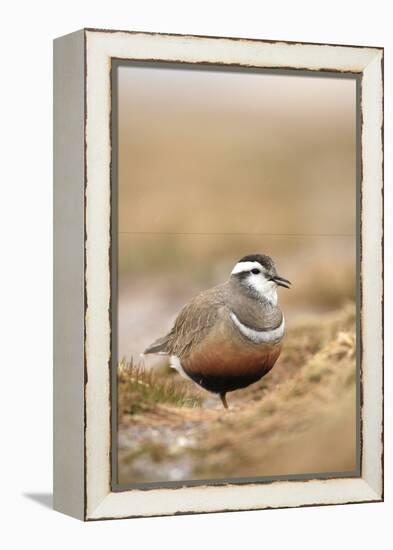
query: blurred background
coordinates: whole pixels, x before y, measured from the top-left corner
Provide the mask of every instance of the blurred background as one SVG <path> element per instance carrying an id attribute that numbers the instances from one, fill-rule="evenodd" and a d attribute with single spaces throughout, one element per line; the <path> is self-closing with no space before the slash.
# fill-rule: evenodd
<path id="1" fill-rule="evenodd" d="M 356 333 L 355 329 L 356 201 L 356 80 L 327 76 L 216 70 L 158 65 L 152 66 L 121 66 L 118 71 L 118 347 L 120 364 L 118 374 L 118 483 L 154 482 L 353 471 L 356 467 Z M 292 290 L 279 289 L 279 301 L 287 320 L 283 351 L 273 370 L 258 383 L 229 395 L 230 410 L 223 411 L 218 399 L 168 369 L 166 358 L 153 356 L 140 360 L 140 352 L 170 329 L 179 309 L 199 291 L 227 280 L 234 264 L 244 255 L 261 252 L 273 257 L 279 273 L 292 281 Z"/>
<path id="2" fill-rule="evenodd" d="M 279 273 L 293 282 L 293 290 L 280 290 L 280 299 L 289 324 L 298 317 L 337 309 L 355 296 L 356 80 L 321 76 L 280 75 L 257 72 L 177 68 L 157 63 L 153 66 L 119 66 L 118 71 L 118 108 L 119 310 L 118 343 L 119 357 L 136 357 L 153 340 L 168 330 L 179 308 L 198 291 L 224 281 L 239 258 L 249 253 L 264 253 L 274 257 Z"/>

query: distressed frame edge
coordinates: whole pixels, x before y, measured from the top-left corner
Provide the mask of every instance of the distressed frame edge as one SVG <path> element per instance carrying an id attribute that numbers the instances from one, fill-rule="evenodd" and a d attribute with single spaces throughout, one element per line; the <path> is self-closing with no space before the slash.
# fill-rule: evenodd
<path id="1" fill-rule="evenodd" d="M 367 451 L 362 458 L 362 476 L 378 495 L 381 502 L 384 498 L 384 247 L 384 50 L 379 50 L 363 71 L 361 83 L 362 106 L 361 110 L 362 124 L 361 139 L 362 143 L 361 220 L 361 240 L 362 244 L 361 277 L 367 290 L 361 292 L 361 306 L 367 321 L 361 325 L 362 343 L 362 402 L 361 407 L 362 423 L 362 438 Z M 371 357 L 376 348 L 376 359 Z M 374 349 L 369 345 L 372 340 Z M 365 210 L 369 215 L 362 215 Z"/>
<path id="2" fill-rule="evenodd" d="M 369 503 L 381 503 L 383 499 L 363 478 L 345 478 L 341 479 L 273 482 L 276 493 L 282 490 L 288 495 L 289 491 L 293 493 L 287 503 L 280 503 L 276 501 L 277 495 L 274 495 L 270 502 L 260 502 L 254 505 L 246 504 L 241 504 L 234 507 L 217 504 L 218 500 L 223 503 L 225 502 L 225 491 L 232 488 L 240 490 L 241 486 L 234 487 L 230 484 L 222 487 L 201 486 L 189 487 L 186 491 L 192 490 L 197 493 L 196 498 L 190 499 L 190 506 L 180 509 L 170 502 L 171 509 L 164 511 L 161 502 L 168 506 L 174 491 L 182 491 L 182 489 L 158 489 L 153 491 L 160 502 L 156 503 L 152 510 L 141 512 L 113 514 L 113 508 L 117 505 L 114 501 L 120 493 L 109 493 L 96 508 L 85 517 L 86 521 L 93 521 L 115 519 L 128 519 L 212 513 L 240 512 L 266 510 L 273 510 L 293 508 L 303 508 L 319 506 L 330 506 Z M 332 485 L 336 485 L 341 492 L 340 497 L 331 495 Z M 245 484 L 249 490 L 258 489 L 258 484 Z M 297 483 L 301 486 L 302 500 L 300 500 L 298 488 L 293 485 Z M 212 503 L 208 501 L 213 496 L 216 503 Z M 144 491 L 139 491 L 142 498 Z M 242 495 L 238 492 L 240 500 Z"/>
<path id="3" fill-rule="evenodd" d="M 105 515 L 106 504 L 109 498 L 111 501 L 111 496 L 117 493 L 111 493 L 109 489 L 105 496 L 98 505 L 89 510 L 86 510 L 86 515 L 85 519 L 89 520 L 98 519 L 109 519 L 109 517 L 143 517 L 151 515 L 173 515 L 173 513 L 193 513 L 192 510 L 173 512 L 166 514 L 139 514 L 135 516 L 130 515 L 122 516 L 123 515 L 111 516 Z M 381 501 L 383 498 L 383 473 L 381 468 L 381 470 L 376 477 L 381 479 L 381 484 L 376 487 L 374 483 L 369 483 L 366 478 L 359 478 L 356 480 L 363 489 L 367 489 L 368 496 L 366 502 L 370 502 Z M 373 48 L 374 58 L 380 56 L 383 61 L 383 51 L 379 48 Z M 341 502 L 333 502 L 327 503 L 322 501 L 320 502 L 316 502 L 312 504 L 301 504 L 298 506 L 308 505 L 338 504 Z M 287 506 L 276 506 L 263 505 L 256 507 L 246 509 L 258 509 L 274 507 L 277 508 Z M 210 512 L 215 512 L 226 511 L 222 509 L 215 509 L 213 510 L 207 510 Z M 381 269 L 380 263 L 377 267 L 378 272 L 381 273 Z M 352 502 L 364 502 L 364 500 L 357 499 Z M 243 508 L 234 508 L 229 511 L 241 510 Z M 190 490 L 195 491 L 196 487 L 192 488 L 187 488 L 186 491 Z M 204 510 L 195 511 L 194 509 L 194 513 L 203 513 Z M 160 489 L 152 490 L 156 493 L 163 490 Z M 211 487 L 207 487 L 210 491 L 214 488 Z M 364 71 L 366 70 L 368 65 L 366 65 L 363 70 Z M 136 491 L 125 491 L 127 492 L 132 492 L 135 494 Z M 315 48 L 320 48 L 317 44 Z M 372 48 L 364 47 L 369 50 Z M 381 426 L 381 431 L 383 430 L 383 426 Z M 383 397 L 381 392 L 380 398 Z M 383 181 L 382 179 L 381 185 L 383 185 Z M 174 490 L 179 491 L 179 488 Z M 172 35 L 165 35 L 168 36 L 174 36 Z M 232 40 L 230 37 L 228 40 Z M 300 42 L 295 44 L 301 44 Z M 262 41 L 256 41 L 259 42 L 264 42 Z M 381 146 L 383 145 L 381 141 Z M 363 160 L 366 158 L 364 156 Z M 383 296 L 380 297 L 383 299 Z M 363 76 L 364 79 L 364 73 Z M 363 138 L 363 132 L 362 135 Z"/>
<path id="4" fill-rule="evenodd" d="M 317 46 L 339 47 L 359 49 L 365 48 L 375 50 L 384 50 L 383 46 L 374 45 L 370 46 L 349 44 L 300 41 L 280 39 L 264 39 L 248 37 L 230 36 L 208 35 L 173 33 L 154 31 L 135 30 L 123 29 L 112 29 L 89 27 L 82 29 L 86 32 L 95 33 L 108 33 L 112 34 L 117 33 L 129 34 L 133 35 L 138 34 L 150 36 L 158 35 L 159 36 L 163 36 L 185 38 L 191 38 L 219 40 L 228 40 L 246 42 L 254 42 L 272 44 L 300 45 Z"/>
<path id="5" fill-rule="evenodd" d="M 85 69 L 84 64 L 85 32 L 81 30 L 53 40 L 53 85 L 54 95 L 53 108 L 54 130 L 53 159 L 53 210 L 54 224 L 53 233 L 54 275 L 53 298 L 53 335 L 54 339 L 53 362 L 53 506 L 55 510 L 82 520 L 86 518 L 85 493 L 85 474 L 84 391 L 84 282 L 84 235 L 85 135 Z"/>

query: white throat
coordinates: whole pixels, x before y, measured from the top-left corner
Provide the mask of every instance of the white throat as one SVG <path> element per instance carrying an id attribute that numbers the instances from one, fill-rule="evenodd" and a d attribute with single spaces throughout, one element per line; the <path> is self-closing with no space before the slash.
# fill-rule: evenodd
<path id="1" fill-rule="evenodd" d="M 276 306 L 278 301 L 276 288 L 277 287 L 275 282 L 267 279 L 262 273 L 256 275 L 250 274 L 247 278 L 245 284 L 255 292 L 259 297 L 264 299 L 272 305 Z"/>

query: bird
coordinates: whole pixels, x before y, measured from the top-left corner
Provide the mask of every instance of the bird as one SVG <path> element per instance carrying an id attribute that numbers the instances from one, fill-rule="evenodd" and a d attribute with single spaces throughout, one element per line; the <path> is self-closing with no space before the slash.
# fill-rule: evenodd
<path id="1" fill-rule="evenodd" d="M 170 331 L 164 336 L 153 342 L 141 355 L 156 354 L 169 356 L 170 366 L 183 376 L 208 391 L 218 395 L 225 409 L 229 409 L 226 393 L 246 387 L 258 381 L 272 369 L 281 352 L 285 328 L 285 319 L 278 305 L 277 286 L 290 288 L 291 282 L 277 273 L 275 264 L 270 256 L 263 254 L 250 254 L 243 257 L 235 264 L 227 281 L 207 290 L 202 291 L 181 309 Z"/>

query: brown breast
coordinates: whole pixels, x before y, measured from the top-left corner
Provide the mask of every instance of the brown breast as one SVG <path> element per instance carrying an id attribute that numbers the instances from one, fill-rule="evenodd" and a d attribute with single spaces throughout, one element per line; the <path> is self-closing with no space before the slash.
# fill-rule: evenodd
<path id="1" fill-rule="evenodd" d="M 183 369 L 193 378 L 204 377 L 243 377 L 257 380 L 267 373 L 273 367 L 281 352 L 281 344 L 265 344 L 259 345 L 250 342 L 240 335 L 234 327 L 229 319 L 221 319 L 201 342 L 189 349 L 186 355 L 180 358 Z"/>

